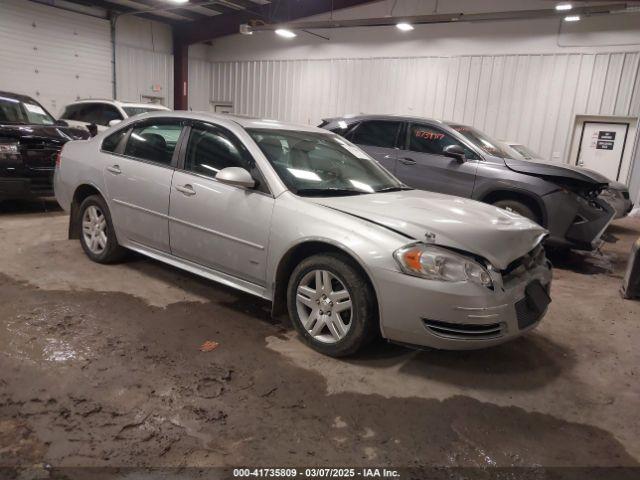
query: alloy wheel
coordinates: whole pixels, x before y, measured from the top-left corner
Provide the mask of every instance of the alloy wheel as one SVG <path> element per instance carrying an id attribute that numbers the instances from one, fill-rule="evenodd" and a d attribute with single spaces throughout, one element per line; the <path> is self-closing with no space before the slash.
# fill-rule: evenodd
<path id="1" fill-rule="evenodd" d="M 106 219 L 103 212 L 96 205 L 91 205 L 85 209 L 82 221 L 82 231 L 85 244 L 90 251 L 95 255 L 99 255 L 106 249 L 107 245 L 106 225 L 107 225 Z"/>
<path id="2" fill-rule="evenodd" d="M 296 296 L 296 305 L 298 316 L 303 326 L 313 339 L 325 343 L 336 343 L 345 337 L 351 327 L 353 312 L 351 296 L 344 284 L 337 276 L 326 270 L 313 270 L 304 275 L 297 287 Z"/>

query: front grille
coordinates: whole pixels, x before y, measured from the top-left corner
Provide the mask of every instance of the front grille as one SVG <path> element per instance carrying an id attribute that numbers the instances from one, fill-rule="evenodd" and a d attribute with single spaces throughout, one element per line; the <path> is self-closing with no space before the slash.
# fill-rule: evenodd
<path id="1" fill-rule="evenodd" d="M 516 315 L 519 329 L 522 330 L 527 328 L 538 322 L 545 312 L 545 310 L 539 310 L 532 306 L 530 301 L 529 301 L 526 296 L 515 304 Z M 543 286 L 547 293 L 549 293 L 549 285 Z"/>
<path id="2" fill-rule="evenodd" d="M 26 167 L 33 170 L 53 170 L 55 167 L 55 159 L 62 146 L 61 142 L 53 142 L 32 138 L 22 138 L 20 141 L 20 151 L 23 162 Z"/>
<path id="3" fill-rule="evenodd" d="M 499 337 L 503 335 L 503 325 L 498 323 L 486 324 L 462 324 L 445 322 L 427 319 L 423 319 L 424 326 L 432 333 L 440 337 L 452 339 L 460 339 L 464 340 L 475 339 L 487 339 Z"/>

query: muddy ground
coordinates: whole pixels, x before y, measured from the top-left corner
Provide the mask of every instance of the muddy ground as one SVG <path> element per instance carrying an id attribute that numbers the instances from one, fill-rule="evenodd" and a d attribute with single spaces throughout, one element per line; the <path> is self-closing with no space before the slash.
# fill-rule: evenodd
<path id="1" fill-rule="evenodd" d="M 77 241 L 66 240 L 67 217 L 51 202 L 0 206 L 0 466 L 16 468 L 2 471 L 5 476 L 47 478 L 50 467 L 194 467 L 260 465 L 394 466 L 398 467 L 451 466 L 489 467 L 498 466 L 639 466 L 640 454 L 640 302 L 622 300 L 618 292 L 631 242 L 640 235 L 640 219 L 619 220 L 609 230 L 619 241 L 605 246 L 602 256 L 575 254 L 557 258 L 550 312 L 536 331 L 507 345 L 476 352 L 413 351 L 379 342 L 355 359 L 339 360 L 323 357 L 303 346 L 288 326 L 270 318 L 268 303 L 135 255 L 120 266 L 99 266 L 86 259 Z M 214 351 L 200 352 L 199 346 L 209 340 L 220 343 Z"/>

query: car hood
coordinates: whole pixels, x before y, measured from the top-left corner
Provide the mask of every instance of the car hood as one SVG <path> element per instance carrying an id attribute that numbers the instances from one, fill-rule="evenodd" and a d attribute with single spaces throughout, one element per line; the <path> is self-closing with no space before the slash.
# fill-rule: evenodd
<path id="1" fill-rule="evenodd" d="M 521 173 L 539 176 L 569 179 L 588 183 L 596 185 L 605 185 L 609 183 L 608 179 L 599 173 L 589 169 L 581 167 L 542 161 L 534 161 L 505 158 L 504 161 L 507 167 L 512 170 Z"/>
<path id="2" fill-rule="evenodd" d="M 547 232 L 544 228 L 519 215 L 477 201 L 446 195 L 416 190 L 341 197 L 306 198 L 311 202 L 349 214 L 380 225 L 418 241 L 426 241 L 425 235 L 431 234 L 436 236 L 432 243 L 465 251 L 485 258 L 494 266 L 503 270 L 514 260 L 529 252 L 543 239 Z"/>
<path id="3" fill-rule="evenodd" d="M 0 138 L 8 138 L 36 140 L 40 140 L 46 143 L 63 144 L 71 140 L 87 139 L 90 136 L 86 130 L 77 128 L 55 125 L 32 125 L 0 124 Z"/>

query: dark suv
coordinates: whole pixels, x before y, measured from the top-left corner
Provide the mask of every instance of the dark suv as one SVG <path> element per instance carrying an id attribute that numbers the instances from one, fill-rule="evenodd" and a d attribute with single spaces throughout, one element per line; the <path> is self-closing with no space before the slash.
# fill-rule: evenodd
<path id="1" fill-rule="evenodd" d="M 339 134 L 359 146 L 407 185 L 415 188 L 471 198 L 515 212 L 537 222 L 549 230 L 548 245 L 590 250 L 599 246 L 601 235 L 614 217 L 614 209 L 598 196 L 602 190 L 608 187 L 608 179 L 588 169 L 561 164 L 528 161 L 513 158 L 501 143 L 470 126 L 421 118 L 377 115 L 339 117 L 325 120 L 320 126 Z"/>
<path id="2" fill-rule="evenodd" d="M 56 157 L 64 144 L 69 140 L 86 139 L 89 135 L 88 131 L 68 127 L 66 122 L 55 120 L 38 102 L 27 96 L 0 91 L 0 200 L 53 195 L 52 179 L 55 167 Z"/>

